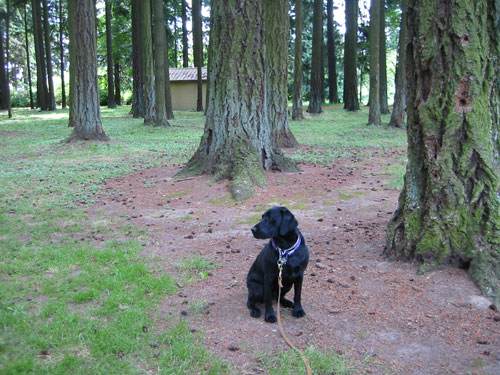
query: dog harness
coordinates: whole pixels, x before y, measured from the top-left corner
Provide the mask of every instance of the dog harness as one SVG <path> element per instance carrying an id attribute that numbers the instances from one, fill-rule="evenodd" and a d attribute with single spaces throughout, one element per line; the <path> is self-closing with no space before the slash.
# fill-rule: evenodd
<path id="1" fill-rule="evenodd" d="M 301 235 L 299 233 L 296 243 L 291 247 L 287 249 L 282 249 L 275 243 L 274 239 L 271 240 L 272 246 L 277 250 L 279 258 L 278 259 L 278 266 L 282 266 L 286 264 L 288 259 L 300 246 L 302 241 L 301 239 Z"/>

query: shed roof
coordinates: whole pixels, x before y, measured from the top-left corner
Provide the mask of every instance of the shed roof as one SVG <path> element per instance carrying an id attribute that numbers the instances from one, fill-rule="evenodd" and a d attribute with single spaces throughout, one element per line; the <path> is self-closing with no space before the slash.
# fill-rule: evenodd
<path id="1" fill-rule="evenodd" d="M 180 81 L 197 81 L 197 68 L 193 67 L 187 68 L 169 68 L 169 77 L 171 82 Z M 203 67 L 202 70 L 202 80 L 205 81 L 207 80 L 207 69 Z"/>

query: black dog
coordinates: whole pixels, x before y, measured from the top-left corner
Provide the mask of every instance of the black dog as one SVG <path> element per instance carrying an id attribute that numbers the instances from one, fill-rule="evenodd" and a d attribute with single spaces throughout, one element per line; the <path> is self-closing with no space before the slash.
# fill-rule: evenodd
<path id="1" fill-rule="evenodd" d="M 261 221 L 252 228 L 252 233 L 256 239 L 272 239 L 259 254 L 251 267 L 247 276 L 248 297 L 247 306 L 252 317 L 258 318 L 261 312 L 255 303 L 264 303 L 265 309 L 265 322 L 276 323 L 276 317 L 273 309 L 272 302 L 277 300 L 278 294 L 278 275 L 279 271 L 278 264 L 279 259 L 283 263 L 282 280 L 283 285 L 280 302 L 283 307 L 293 308 L 292 315 L 298 318 L 305 315 L 301 302 L 301 292 L 304 272 L 308 264 L 309 254 L 304 238 L 298 229 L 298 222 L 290 211 L 285 207 L 273 207 L 264 213 Z M 294 285 L 294 299 L 293 303 L 283 297 L 290 289 Z"/>

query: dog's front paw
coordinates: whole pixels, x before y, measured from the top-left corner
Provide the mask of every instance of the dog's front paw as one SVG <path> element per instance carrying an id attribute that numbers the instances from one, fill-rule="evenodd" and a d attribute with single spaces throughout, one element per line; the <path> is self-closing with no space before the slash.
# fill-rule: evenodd
<path id="1" fill-rule="evenodd" d="M 265 313 L 265 321 L 269 323 L 275 323 L 277 320 L 276 315 L 273 313 L 275 312 Z"/>
<path id="2" fill-rule="evenodd" d="M 250 313 L 251 317 L 255 318 L 259 318 L 261 315 L 261 310 L 259 308 L 255 307 L 250 309 Z"/>
<path id="3" fill-rule="evenodd" d="M 306 315 L 305 312 L 301 306 L 297 307 L 293 307 L 295 308 L 292 310 L 292 315 L 297 318 L 300 318 Z"/>

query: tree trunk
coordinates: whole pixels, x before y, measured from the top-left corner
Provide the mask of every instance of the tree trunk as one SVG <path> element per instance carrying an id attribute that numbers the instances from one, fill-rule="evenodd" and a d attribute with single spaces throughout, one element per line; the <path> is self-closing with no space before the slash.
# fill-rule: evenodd
<path id="1" fill-rule="evenodd" d="M 310 91 L 310 99 L 308 108 L 308 112 L 314 114 L 323 112 L 321 107 L 323 96 L 322 56 L 323 36 L 323 0 L 314 0 L 313 29 L 312 47 L 311 68 Z"/>
<path id="2" fill-rule="evenodd" d="M 345 5 L 346 31 L 344 49 L 344 89 L 343 93 L 344 109 L 351 111 L 355 111 L 359 110 L 359 105 L 357 89 L 357 39 L 358 17 L 358 0 L 346 0 Z"/>
<path id="3" fill-rule="evenodd" d="M 369 112 L 368 125 L 381 125 L 380 96 L 380 18 L 381 0 L 371 0 L 370 13 L 369 40 L 370 73 L 369 74 L 370 78 L 369 97 Z"/>
<path id="4" fill-rule="evenodd" d="M 203 111 L 203 91 L 202 76 L 203 56 L 202 22 L 201 9 L 201 0 L 193 0 L 192 3 L 193 43 L 194 65 L 197 69 L 197 111 Z"/>
<path id="5" fill-rule="evenodd" d="M 49 19 L 48 4 L 47 0 L 42 0 L 43 6 L 43 25 L 44 35 L 45 53 L 46 57 L 45 58 L 47 66 L 48 95 L 47 100 L 48 110 L 52 111 L 56 109 L 55 96 L 54 86 L 53 81 L 53 75 L 52 58 L 51 47 L 50 30 Z"/>
<path id="6" fill-rule="evenodd" d="M 329 97 L 329 103 L 339 103 L 337 84 L 336 55 L 335 36 L 334 18 L 333 11 L 333 0 L 327 0 L 327 39 L 328 61 L 328 75 Z"/>
<path id="7" fill-rule="evenodd" d="M 395 89 L 394 102 L 389 125 L 390 126 L 402 128 L 405 124 L 406 98 L 406 63 L 407 29 L 407 23 L 406 19 L 407 15 L 406 6 L 406 0 L 401 0 L 401 16 L 399 36 L 398 47 L 398 54 L 395 77 Z"/>
<path id="8" fill-rule="evenodd" d="M 65 84 L 64 71 L 65 73 L 64 56 L 64 49 L 63 38 L 64 34 L 63 21 L 63 15 L 62 0 L 59 0 L 59 37 L 60 59 L 60 73 L 61 79 L 62 101 L 62 109 L 66 108 L 67 104 L 66 97 Z"/>
<path id="9" fill-rule="evenodd" d="M 141 49 L 142 45 L 140 36 L 141 0 L 131 0 L 132 16 L 132 59 L 133 81 L 133 88 L 132 107 L 131 111 L 134 118 L 144 117 L 145 110 L 144 105 L 143 83 L 142 58 L 142 54 Z"/>
<path id="10" fill-rule="evenodd" d="M 9 89 L 9 83 L 7 73 L 6 50 L 4 47 L 4 37 L 3 23 L 0 17 L 0 109 L 4 110 L 8 109 L 8 105 L 7 101 Z"/>
<path id="11" fill-rule="evenodd" d="M 6 98 L 7 104 L 8 118 L 12 118 L 11 95 L 10 90 L 9 79 L 10 81 L 9 72 L 10 50 L 10 17 L 11 15 L 10 0 L 6 0 L 6 15 L 5 19 L 6 27 L 6 56 L 5 60 L 6 64 L 5 72 L 7 81 L 7 85 Z"/>
<path id="12" fill-rule="evenodd" d="M 303 27 L 302 4 L 302 0 L 295 0 L 295 42 L 294 49 L 295 47 L 294 64 L 294 87 L 292 111 L 292 120 L 300 120 L 304 118 L 303 114 L 302 93 L 302 37 Z"/>
<path id="13" fill-rule="evenodd" d="M 186 0 L 181 0 L 181 4 L 182 10 L 181 8 L 182 28 L 182 49 L 183 67 L 188 67 L 189 65 L 189 59 L 188 52 L 189 54 L 188 42 L 187 19 L 187 4 Z"/>
<path id="14" fill-rule="evenodd" d="M 385 0 L 381 0 L 380 11 L 380 48 L 379 52 L 380 70 L 380 110 L 382 114 L 386 114 L 390 113 L 388 104 L 387 87 L 387 67 L 386 44 L 386 37 L 385 28 L 386 24 L 385 15 Z"/>
<path id="15" fill-rule="evenodd" d="M 75 74 L 69 83 L 75 86 L 70 91 L 71 95 L 70 106 L 70 120 L 74 129 L 69 140 L 107 140 L 108 138 L 105 134 L 101 123 L 97 74 L 96 12 L 94 0 L 69 0 L 68 5 L 70 48 L 70 74 Z"/>
<path id="16" fill-rule="evenodd" d="M 105 6 L 106 44 L 107 70 L 107 104 L 109 108 L 116 108 L 116 103 L 115 99 L 114 74 L 113 70 L 114 68 L 113 58 L 112 35 L 112 29 L 111 25 L 112 13 L 112 4 L 111 0 L 105 0 Z"/>
<path id="17" fill-rule="evenodd" d="M 399 199 L 399 206 L 388 226 L 388 240 L 385 253 L 396 258 L 415 259 L 423 263 L 422 271 L 445 263 L 465 268 L 484 293 L 500 306 L 500 227 L 498 191 L 499 184 L 498 165 L 500 145 L 498 140 L 499 126 L 498 56 L 500 56 L 497 25 L 498 3 L 490 0 L 444 2 L 436 0 L 424 3 L 414 0 L 409 0 L 407 14 L 408 36 L 407 59 L 408 101 L 408 162 L 403 190 Z"/>
<path id="18" fill-rule="evenodd" d="M 33 27 L 35 50 L 35 55 L 37 70 L 37 106 L 43 111 L 48 110 L 49 106 L 49 97 L 47 83 L 47 78 L 45 56 L 45 50 L 43 38 L 43 34 L 41 14 L 40 0 L 32 0 L 32 9 Z"/>
<path id="19" fill-rule="evenodd" d="M 173 40 L 174 45 L 173 48 L 173 59 L 174 57 L 173 67 L 176 68 L 178 67 L 178 41 L 177 34 L 178 36 L 177 21 L 177 17 L 175 17 L 174 21 Z"/>
<path id="20" fill-rule="evenodd" d="M 166 115 L 168 120 L 174 119 L 174 114 L 173 112 L 172 99 L 170 82 L 169 73 L 169 65 L 168 52 L 166 55 L 165 77 L 165 95 Z"/>
<path id="21" fill-rule="evenodd" d="M 151 13 L 151 0 L 140 0 L 140 15 L 139 28 L 141 48 L 141 66 L 143 85 L 144 120 L 145 125 L 154 124 L 156 115 L 155 110 L 155 83 L 152 42 Z"/>
<path id="22" fill-rule="evenodd" d="M 155 102 L 155 113 L 154 126 L 169 126 L 166 113 L 165 90 L 166 79 L 165 81 L 167 48 L 166 47 L 166 34 L 164 24 L 164 17 L 163 0 L 151 0 L 152 2 L 153 21 L 154 33 L 154 66 Z"/>
<path id="23" fill-rule="evenodd" d="M 120 106 L 122 105 L 121 96 L 121 86 L 120 77 L 121 67 L 119 61 L 115 61 L 114 72 L 114 76 L 115 92 L 114 96 L 116 105 Z"/>
<path id="24" fill-rule="evenodd" d="M 288 45 L 289 31 L 288 0 L 264 0 L 264 42 L 266 54 L 266 63 L 265 67 L 266 73 L 267 92 L 271 94 L 267 96 L 268 114 L 275 148 L 276 147 L 294 147 L 299 145 L 289 127 L 287 110 L 288 102 Z M 278 18 L 281 22 L 275 22 Z"/>
<path id="25" fill-rule="evenodd" d="M 267 114 L 267 101 L 268 97 L 266 79 L 266 57 L 264 41 L 264 22 L 263 5 L 260 0 L 237 0 L 230 7 L 223 0 L 213 0 L 211 14 L 213 25 L 211 32 L 212 58 L 210 68 L 210 101 L 206 116 L 205 131 L 198 149 L 184 170 L 183 174 L 188 174 L 204 172 L 214 174 L 219 178 L 230 178 L 232 195 L 237 199 L 245 199 L 253 193 L 254 185 L 262 185 L 265 181 L 264 171 L 273 168 L 292 168 L 293 164 L 283 157 L 279 150 L 273 147 L 272 131 Z M 244 86 L 234 82 L 247 82 Z M 274 22 L 283 22 L 282 18 Z"/>

